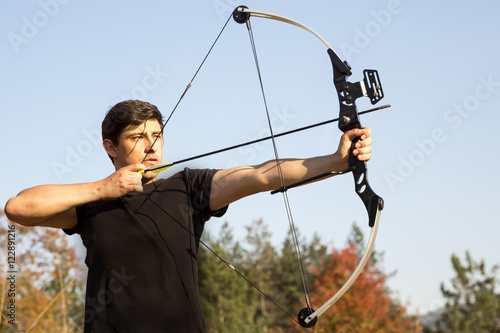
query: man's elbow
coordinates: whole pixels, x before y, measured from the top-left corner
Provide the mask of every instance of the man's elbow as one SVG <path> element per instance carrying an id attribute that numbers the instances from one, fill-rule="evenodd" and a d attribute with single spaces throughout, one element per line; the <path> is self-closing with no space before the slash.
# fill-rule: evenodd
<path id="1" fill-rule="evenodd" d="M 26 226 L 23 222 L 20 206 L 17 202 L 17 201 L 15 197 L 8 200 L 4 208 L 4 212 L 6 216 L 9 221 L 13 222 Z"/>

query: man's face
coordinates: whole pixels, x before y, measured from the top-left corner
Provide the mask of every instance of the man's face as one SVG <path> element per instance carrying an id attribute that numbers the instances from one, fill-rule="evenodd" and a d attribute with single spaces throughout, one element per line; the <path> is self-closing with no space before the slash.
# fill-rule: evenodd
<path id="1" fill-rule="evenodd" d="M 116 170 L 125 166 L 136 163 L 142 163 L 148 168 L 161 163 L 162 162 L 163 142 L 163 138 L 161 134 L 161 125 L 157 120 L 151 119 L 136 127 L 130 126 L 124 129 L 120 135 L 118 145 L 113 147 L 115 151 L 114 162 Z M 142 161 L 147 154 L 146 158 L 143 163 Z M 152 175 L 144 175 L 148 176 Z"/>

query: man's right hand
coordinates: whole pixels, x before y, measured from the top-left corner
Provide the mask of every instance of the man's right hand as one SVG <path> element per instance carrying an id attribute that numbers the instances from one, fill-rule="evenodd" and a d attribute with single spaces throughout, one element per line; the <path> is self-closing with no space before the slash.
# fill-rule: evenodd
<path id="1" fill-rule="evenodd" d="M 108 200 L 117 198 L 134 191 L 141 192 L 143 191 L 142 181 L 143 175 L 137 171 L 146 169 L 146 166 L 142 164 L 132 164 L 119 169 L 108 177 L 98 182 L 97 181 L 99 196 L 104 200 Z"/>

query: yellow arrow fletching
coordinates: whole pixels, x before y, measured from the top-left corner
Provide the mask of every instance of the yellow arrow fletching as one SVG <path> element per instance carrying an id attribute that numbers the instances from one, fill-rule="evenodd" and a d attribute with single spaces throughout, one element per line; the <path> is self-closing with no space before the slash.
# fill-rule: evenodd
<path id="1" fill-rule="evenodd" d="M 175 164 L 171 163 L 163 163 L 165 164 L 160 164 L 150 168 L 143 170 L 139 170 L 138 172 L 142 174 L 149 172 L 158 173 L 167 169 L 173 166 Z"/>

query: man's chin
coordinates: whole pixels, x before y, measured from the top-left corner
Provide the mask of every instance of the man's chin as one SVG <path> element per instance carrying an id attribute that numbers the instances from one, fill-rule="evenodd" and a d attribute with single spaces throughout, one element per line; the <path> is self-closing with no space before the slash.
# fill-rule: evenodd
<path id="1" fill-rule="evenodd" d="M 157 179 L 158 173 L 154 173 L 154 172 L 149 171 L 145 173 L 144 172 L 142 179 L 142 183 L 145 184 L 146 184 Z"/>

